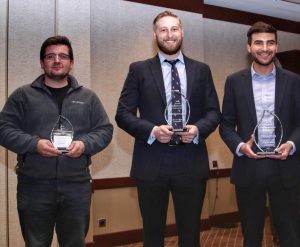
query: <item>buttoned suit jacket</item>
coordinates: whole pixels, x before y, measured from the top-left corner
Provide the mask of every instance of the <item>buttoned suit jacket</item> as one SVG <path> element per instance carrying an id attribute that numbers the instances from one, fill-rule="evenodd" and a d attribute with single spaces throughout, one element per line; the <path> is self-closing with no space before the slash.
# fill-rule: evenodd
<path id="1" fill-rule="evenodd" d="M 225 89 L 222 110 L 222 117 L 219 130 L 222 138 L 234 155 L 231 177 L 232 183 L 241 186 L 248 186 L 253 182 L 256 176 L 257 166 L 263 165 L 264 162 L 273 162 L 278 170 L 282 182 L 286 187 L 293 186 L 299 182 L 300 166 L 298 155 L 300 147 L 300 77 L 292 72 L 276 67 L 275 104 L 275 113 L 279 118 L 283 127 L 283 131 L 282 144 L 289 140 L 294 142 L 297 152 L 293 155 L 289 155 L 287 160 L 262 159 L 260 160 L 251 159 L 245 156 L 238 157 L 236 154 L 236 149 L 240 142 L 246 142 L 250 139 L 254 129 L 257 124 L 257 118 L 252 83 L 251 68 L 229 75 L 225 83 Z M 280 131 L 277 125 L 276 132 L 276 139 L 278 144 L 280 137 Z"/>
<path id="2" fill-rule="evenodd" d="M 136 62 L 131 64 L 120 97 L 115 118 L 118 126 L 127 132 L 135 138 L 134 148 L 132 160 L 131 176 L 146 180 L 153 180 L 159 176 L 161 167 L 172 167 L 172 165 L 181 165 L 187 167 L 187 173 L 193 178 L 206 178 L 209 174 L 209 170 L 207 150 L 205 140 L 218 126 L 220 119 L 220 112 L 218 99 L 213 82 L 210 69 L 206 64 L 196 61 L 184 56 L 187 79 L 187 93 L 186 97 L 190 104 L 190 116 L 188 124 L 192 124 L 197 126 L 199 131 L 199 144 L 187 144 L 171 147 L 156 140 L 150 146 L 147 142 L 152 130 L 156 126 L 167 124 L 165 117 L 165 109 L 167 105 L 163 78 L 161 66 L 158 55 L 154 56 L 156 57 L 143 61 Z"/>

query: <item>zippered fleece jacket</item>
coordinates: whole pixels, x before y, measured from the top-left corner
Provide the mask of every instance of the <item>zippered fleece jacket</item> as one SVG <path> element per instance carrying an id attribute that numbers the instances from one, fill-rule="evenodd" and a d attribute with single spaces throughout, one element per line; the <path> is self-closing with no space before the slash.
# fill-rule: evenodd
<path id="1" fill-rule="evenodd" d="M 102 104 L 96 94 L 92 91 L 79 85 L 74 76 L 68 76 L 68 80 L 70 87 L 62 103 L 61 115 L 69 120 L 73 126 L 74 132 L 73 140 L 79 140 L 83 142 L 85 146 L 84 154 L 77 158 L 70 158 L 63 155 L 56 157 L 45 157 L 37 153 L 37 142 L 41 139 L 46 139 L 50 140 L 51 132 L 55 125 L 59 117 L 60 113 L 58 106 L 51 93 L 44 84 L 44 75 L 40 75 L 33 83 L 21 87 L 15 90 L 9 97 L 0 114 L 0 145 L 18 154 L 16 170 L 19 176 L 35 179 L 56 179 L 73 182 L 86 181 L 90 179 L 89 165 L 91 164 L 91 156 L 105 148 L 110 142 L 112 138 L 113 128 L 105 111 Z"/>

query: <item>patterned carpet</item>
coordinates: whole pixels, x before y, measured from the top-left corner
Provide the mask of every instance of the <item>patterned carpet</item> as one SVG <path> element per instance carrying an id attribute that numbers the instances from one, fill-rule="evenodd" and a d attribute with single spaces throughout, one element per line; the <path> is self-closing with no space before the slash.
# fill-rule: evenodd
<path id="1" fill-rule="evenodd" d="M 200 237 L 201 247 L 243 247 L 242 242 L 243 238 L 242 237 L 241 228 L 239 224 L 237 224 L 236 227 L 212 227 L 210 230 L 201 232 Z M 279 246 L 275 244 L 272 239 L 272 233 L 271 235 L 270 225 L 268 220 L 266 220 L 266 225 L 264 231 L 264 239 L 261 247 L 276 247 Z M 178 239 L 175 235 L 174 237 L 169 237 L 165 239 L 165 247 L 178 247 Z M 143 243 L 133 243 L 135 244 L 123 245 L 119 247 L 143 247 Z"/>

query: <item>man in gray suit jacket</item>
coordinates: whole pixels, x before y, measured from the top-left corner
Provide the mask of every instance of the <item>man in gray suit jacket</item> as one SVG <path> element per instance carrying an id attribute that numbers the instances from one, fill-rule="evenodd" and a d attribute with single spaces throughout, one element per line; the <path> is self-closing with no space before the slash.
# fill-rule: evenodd
<path id="1" fill-rule="evenodd" d="M 169 196 L 170 191 L 173 197 L 179 241 L 179 246 L 194 247 L 199 246 L 200 217 L 205 192 L 206 180 L 209 174 L 208 158 L 205 140 L 216 128 L 220 119 L 219 103 L 209 67 L 205 64 L 191 59 L 182 54 L 180 50 L 183 38 L 183 29 L 180 19 L 173 13 L 166 11 L 155 17 L 153 24 L 154 35 L 159 51 L 155 57 L 144 61 L 136 62 L 131 64 L 119 101 L 116 116 L 116 121 L 119 127 L 123 129 L 135 138 L 131 175 L 135 178 L 137 184 L 139 203 L 143 220 L 144 236 L 144 247 L 159 247 L 164 245 L 164 234 Z M 187 110 L 188 106 L 185 98 L 189 101 L 190 117 L 185 126 L 185 131 L 175 133 L 165 118 L 165 110 L 169 104 L 171 96 L 171 68 L 173 68 L 169 62 L 177 60 L 175 66 L 178 73 L 181 86 L 182 102 L 182 108 Z M 167 144 L 177 138 L 177 145 L 169 145 Z"/>
<path id="2" fill-rule="evenodd" d="M 277 50 L 277 30 L 272 26 L 262 22 L 257 22 L 247 31 L 248 41 L 247 49 L 253 58 L 253 62 L 251 67 L 233 74 L 228 77 L 226 81 L 220 132 L 221 136 L 234 155 L 231 179 L 232 183 L 235 184 L 237 201 L 241 219 L 245 247 L 260 247 L 263 236 L 264 219 L 266 199 L 268 195 L 275 226 L 279 234 L 280 247 L 300 247 L 299 237 L 298 200 L 298 186 L 300 178 L 300 163 L 298 157 L 300 146 L 300 76 L 278 67 L 273 63 Z M 269 151 L 276 148 L 277 154 L 268 154 L 258 155 L 256 151 L 260 148 L 264 151 Z"/>

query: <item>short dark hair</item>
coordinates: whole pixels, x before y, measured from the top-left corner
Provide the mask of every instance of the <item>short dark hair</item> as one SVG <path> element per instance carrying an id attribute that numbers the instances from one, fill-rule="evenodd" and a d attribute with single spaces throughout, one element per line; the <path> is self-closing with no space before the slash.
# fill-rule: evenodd
<path id="1" fill-rule="evenodd" d="M 274 33 L 275 35 L 275 40 L 277 44 L 277 31 L 275 27 L 269 24 L 265 23 L 261 21 L 254 23 L 249 29 L 247 33 L 248 40 L 248 44 L 251 45 L 252 39 L 252 34 L 255 33 Z"/>
<path id="2" fill-rule="evenodd" d="M 155 17 L 155 19 L 153 21 L 153 28 L 155 28 L 155 26 L 158 21 L 159 20 L 164 17 L 169 16 L 174 17 L 178 19 L 181 26 L 182 23 L 180 19 L 177 15 L 170 11 L 165 11 L 160 13 Z"/>
<path id="3" fill-rule="evenodd" d="M 68 47 L 69 51 L 70 60 L 73 60 L 73 52 L 70 40 L 67 37 L 63 36 L 58 35 L 47 38 L 45 41 L 44 41 L 41 47 L 40 54 L 40 60 L 43 60 L 45 55 L 46 48 L 51 45 L 65 45 Z"/>

